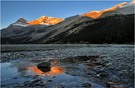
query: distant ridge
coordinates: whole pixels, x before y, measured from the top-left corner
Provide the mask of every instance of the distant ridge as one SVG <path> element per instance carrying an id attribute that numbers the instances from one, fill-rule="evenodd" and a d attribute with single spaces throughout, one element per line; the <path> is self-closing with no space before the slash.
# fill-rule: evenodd
<path id="1" fill-rule="evenodd" d="M 124 2 L 120 4 L 114 6 L 110 8 L 99 11 L 95 10 L 95 11 L 88 12 L 81 15 L 84 16 L 90 17 L 95 19 L 98 18 L 107 16 L 111 16 L 117 14 L 131 14 L 135 13 L 134 11 L 134 7 L 135 1 L 132 1 L 132 2 L 128 4 L 129 3 Z"/>

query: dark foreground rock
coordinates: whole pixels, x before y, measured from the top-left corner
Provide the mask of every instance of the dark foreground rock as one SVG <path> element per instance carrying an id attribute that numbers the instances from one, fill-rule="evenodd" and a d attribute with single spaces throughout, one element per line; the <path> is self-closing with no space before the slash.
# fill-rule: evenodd
<path id="1" fill-rule="evenodd" d="M 37 68 L 44 72 L 46 72 L 50 71 L 51 65 L 51 61 L 47 61 L 45 62 L 46 61 L 39 63 L 37 66 Z"/>

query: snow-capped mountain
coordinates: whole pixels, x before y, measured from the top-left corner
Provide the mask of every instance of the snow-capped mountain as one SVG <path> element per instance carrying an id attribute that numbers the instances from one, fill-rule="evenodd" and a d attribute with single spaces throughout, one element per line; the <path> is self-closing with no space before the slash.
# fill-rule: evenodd
<path id="1" fill-rule="evenodd" d="M 124 2 L 120 4 L 114 6 L 110 8 L 99 11 L 95 11 L 97 10 L 89 12 L 82 14 L 82 16 L 85 16 L 90 17 L 95 19 L 101 17 L 110 16 L 118 14 L 124 14 L 122 15 L 133 14 L 135 12 L 134 9 L 134 4 L 135 6 L 134 0 L 133 2 L 129 3 Z"/>
<path id="2" fill-rule="evenodd" d="M 42 24 L 45 25 L 53 25 L 58 23 L 64 20 L 60 18 L 51 17 L 45 16 L 41 16 L 41 17 L 35 20 L 28 22 L 30 25 Z"/>
<path id="3" fill-rule="evenodd" d="M 129 14 L 134 14 L 135 12 L 135 8 L 134 10 L 135 5 L 135 1 L 132 2 L 126 5 L 122 6 L 119 8 L 115 10 L 115 11 L 120 13 L 124 15 Z"/>
<path id="4" fill-rule="evenodd" d="M 38 30 L 36 25 L 32 25 L 27 27 L 23 27 L 21 30 L 17 28 L 11 27 L 13 28 L 9 27 L 1 30 L 2 36 L 2 38 L 1 39 L 3 44 L 9 43 L 14 44 L 31 44 L 40 44 L 59 43 L 92 43 L 96 44 L 106 43 L 133 43 L 134 39 L 134 15 L 132 14 L 128 15 L 120 15 L 108 16 L 103 18 L 97 19 L 91 19 L 90 17 L 80 16 L 68 18 L 56 25 L 52 25 L 48 26 L 42 25 L 44 27 L 38 27 Z"/>
<path id="5" fill-rule="evenodd" d="M 64 19 L 52 17 L 45 16 L 41 16 L 41 17 L 32 21 L 28 21 L 23 18 L 18 19 L 15 23 L 11 24 L 14 26 L 20 26 L 24 27 L 32 25 L 53 25 L 57 24 L 62 21 L 64 20 Z"/>
<path id="6" fill-rule="evenodd" d="M 129 3 L 124 2 L 120 4 L 114 6 L 110 8 L 99 11 L 95 10 L 90 12 L 85 13 L 81 15 L 76 15 L 79 16 L 84 16 L 89 17 L 94 19 L 99 18 L 105 17 L 108 16 L 112 16 L 118 14 L 116 15 L 120 14 L 125 15 L 130 14 L 134 14 L 135 12 L 134 8 L 135 2 L 135 1 L 133 1 Z M 46 16 L 41 16 L 40 18 L 30 21 L 28 21 L 23 18 L 18 19 L 15 23 L 11 24 L 14 26 L 20 26 L 24 27 L 32 25 L 54 25 L 59 23 L 63 21 L 65 19 L 52 17 Z M 70 18 L 74 19 L 73 17 L 68 17 L 69 20 L 69 18 L 72 19 Z"/>

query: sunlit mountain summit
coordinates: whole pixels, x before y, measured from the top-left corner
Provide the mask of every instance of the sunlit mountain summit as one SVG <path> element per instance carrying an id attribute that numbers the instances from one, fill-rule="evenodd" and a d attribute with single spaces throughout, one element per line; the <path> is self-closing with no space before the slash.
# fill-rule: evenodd
<path id="1" fill-rule="evenodd" d="M 115 12 L 115 14 L 129 14 L 133 14 L 134 12 L 134 5 L 135 1 L 133 1 L 130 3 L 124 2 L 120 4 L 114 6 L 110 8 L 99 11 L 95 11 L 97 10 L 89 12 L 82 14 L 82 16 L 85 16 L 90 17 L 95 19 L 100 17 L 104 17 L 102 15 L 106 14 L 104 13 L 108 13 L 111 12 L 109 13 Z M 110 15 L 114 15 L 114 14 L 110 14 Z M 123 8 L 123 12 L 122 10 Z"/>
<path id="2" fill-rule="evenodd" d="M 56 24 L 64 20 L 60 18 L 51 17 L 45 16 L 41 16 L 41 17 L 35 20 L 27 22 L 32 25 L 40 24 L 51 25 L 52 25 Z"/>

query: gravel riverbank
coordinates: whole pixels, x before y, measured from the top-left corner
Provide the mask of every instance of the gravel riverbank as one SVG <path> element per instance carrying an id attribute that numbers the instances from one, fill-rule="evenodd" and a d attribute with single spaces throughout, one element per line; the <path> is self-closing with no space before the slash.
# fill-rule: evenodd
<path id="1" fill-rule="evenodd" d="M 33 78 L 33 74 L 27 73 L 25 74 L 30 76 L 27 77 L 29 78 L 22 81 L 18 82 L 16 86 L 14 83 L 9 83 L 3 80 L 5 80 L 5 78 L 2 79 L 2 85 L 3 88 L 8 87 L 12 85 L 15 87 L 29 87 L 36 86 L 40 88 L 41 86 L 41 88 L 45 86 L 48 88 L 52 88 L 56 87 L 61 88 L 91 88 L 99 88 L 99 86 L 103 88 L 133 88 L 134 84 L 134 46 L 132 45 L 87 45 L 83 44 L 85 45 L 28 45 L 30 46 L 24 45 L 16 45 L 2 45 L 1 62 L 2 64 L 7 63 L 7 62 L 11 64 L 25 62 L 22 64 L 26 64 L 28 62 L 31 64 L 37 65 L 37 63 L 51 59 L 57 63 L 53 66 L 55 67 L 57 66 L 64 67 L 64 72 L 61 74 L 52 76 L 54 77 L 46 76 L 41 76 L 38 74 L 34 74 L 35 78 Z M 15 80 L 20 80 L 20 74 L 15 75 L 19 78 L 14 79 Z M 3 76 L 5 69 L 3 64 L 2 69 L 3 70 L 4 70 L 2 74 Z M 19 67 L 15 65 L 15 68 L 22 68 L 21 66 Z M 13 77 L 7 80 L 13 80 Z M 51 79 L 46 78 L 46 77 L 50 77 Z M 34 65 L 31 65 L 27 67 L 30 67 Z M 23 72 L 28 71 L 27 69 Z M 21 76 L 21 78 L 25 78 L 23 77 Z"/>

